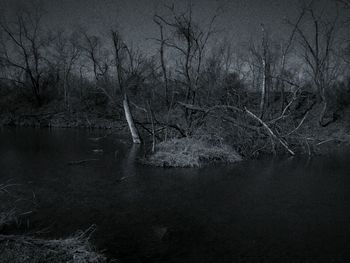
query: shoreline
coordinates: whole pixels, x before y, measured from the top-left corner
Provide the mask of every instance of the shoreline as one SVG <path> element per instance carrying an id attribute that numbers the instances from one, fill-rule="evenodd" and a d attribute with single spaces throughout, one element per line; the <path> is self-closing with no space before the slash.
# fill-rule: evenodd
<path id="1" fill-rule="evenodd" d="M 119 119 L 115 119 L 110 115 L 106 117 L 102 117 L 95 113 L 80 113 L 58 112 L 56 113 L 47 113 L 25 114 L 18 114 L 4 113 L 0 114 L 0 127 L 22 127 L 45 128 L 71 128 L 94 129 L 120 129 L 124 127 L 123 121 Z"/>
<path id="2" fill-rule="evenodd" d="M 70 112 L 64 111 L 58 112 L 34 111 L 30 114 L 25 114 L 21 112 L 15 113 L 0 113 L 0 127 L 18 128 L 61 129 L 81 129 L 104 130 L 114 130 L 127 135 L 127 124 L 119 116 L 105 113 L 91 112 Z M 347 124 L 346 119 L 337 121 L 326 127 L 317 127 L 312 118 L 305 122 L 301 130 L 309 136 L 305 138 L 305 148 L 309 146 L 309 155 L 306 151 L 302 154 L 296 154 L 306 156 L 330 154 L 342 147 L 350 147 L 350 133 L 347 129 Z M 254 157 L 243 156 L 243 160 L 259 159 L 259 155 Z M 274 155 L 271 153 L 261 153 L 261 155 Z M 161 143 L 161 140 L 156 143 Z"/>

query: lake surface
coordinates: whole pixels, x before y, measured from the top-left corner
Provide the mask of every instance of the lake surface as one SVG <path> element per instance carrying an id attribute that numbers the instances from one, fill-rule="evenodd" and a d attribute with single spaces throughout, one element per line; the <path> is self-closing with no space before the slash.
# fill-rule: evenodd
<path id="1" fill-rule="evenodd" d="M 128 139 L 112 135 L 99 140 L 91 139 L 106 135 L 106 131 L 11 129 L 1 129 L 0 134 L 0 183 L 9 180 L 21 184 L 21 188 L 35 192 L 37 207 L 30 219 L 31 228 L 39 230 L 48 227 L 47 237 L 64 237 L 95 224 L 97 228 L 91 239 L 98 249 L 104 249 L 106 254 L 123 262 L 313 262 L 350 262 L 350 155 L 340 152 L 330 156 L 316 157 L 309 160 L 299 158 L 280 160 L 269 159 L 243 162 L 225 167 L 220 166 L 197 169 L 168 169 L 148 167 L 137 163 L 137 158 L 143 157 L 143 149 L 132 147 Z M 85 159 L 98 159 L 75 165 L 69 165 L 70 162 Z"/>

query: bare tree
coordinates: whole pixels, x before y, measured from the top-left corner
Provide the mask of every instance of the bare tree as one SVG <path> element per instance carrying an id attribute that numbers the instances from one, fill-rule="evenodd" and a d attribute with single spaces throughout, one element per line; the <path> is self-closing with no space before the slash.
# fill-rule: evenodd
<path id="1" fill-rule="evenodd" d="M 289 36 L 287 40 L 288 41 L 282 41 L 281 43 L 281 47 L 280 62 L 279 69 L 277 75 L 272 78 L 276 78 L 277 89 L 279 89 L 281 93 L 281 114 L 285 108 L 285 84 L 289 82 L 288 78 L 287 67 L 288 56 L 293 46 L 297 28 L 301 22 L 305 14 L 305 9 L 303 9 L 295 23 Z"/>
<path id="2" fill-rule="evenodd" d="M 41 106 L 42 102 L 41 92 L 46 83 L 44 78 L 47 68 L 46 47 L 48 46 L 50 38 L 45 33 L 42 22 L 42 19 L 45 13 L 38 5 L 35 5 L 30 8 L 24 8 L 16 11 L 13 20 L 9 21 L 4 15 L 0 21 L 0 28 L 2 31 L 0 60 L 2 65 L 8 68 L 8 72 L 18 72 L 17 78 L 9 77 L 12 80 L 25 86 L 29 86 L 32 90 L 32 92 L 38 106 Z"/>
<path id="3" fill-rule="evenodd" d="M 327 108 L 326 88 L 331 85 L 332 81 L 335 79 L 334 72 L 335 74 L 334 55 L 335 41 L 339 27 L 338 22 L 338 15 L 336 14 L 333 18 L 329 19 L 322 13 L 318 13 L 313 2 L 309 5 L 304 7 L 302 12 L 305 12 L 304 19 L 307 25 L 311 27 L 309 31 L 306 26 L 303 28 L 301 23 L 297 24 L 289 22 L 296 30 L 299 37 L 299 42 L 301 46 L 301 55 L 303 60 L 310 70 L 308 72 L 316 88 L 318 101 L 322 103 L 323 105 L 319 118 L 319 122 L 322 126 L 326 125 L 324 122 L 324 118 Z"/>
<path id="4" fill-rule="evenodd" d="M 193 18 L 193 8 L 191 4 L 186 12 L 181 13 L 175 12 L 175 6 L 167 7 L 171 14 L 170 18 L 166 18 L 160 15 L 155 15 L 155 19 L 159 25 L 167 27 L 170 34 L 169 38 L 164 39 L 164 37 L 159 40 L 161 44 L 166 46 L 178 52 L 179 56 L 179 66 L 177 70 L 177 73 L 184 78 L 184 83 L 186 87 L 185 96 L 185 102 L 187 103 L 196 104 L 196 94 L 198 86 L 207 44 L 210 37 L 213 33 L 213 25 L 217 15 L 214 15 L 206 29 L 201 28 L 198 23 L 195 22 Z M 192 120 L 191 116 L 192 114 L 191 110 L 186 108 L 185 113 L 185 117 L 189 130 L 191 127 Z"/>
<path id="5" fill-rule="evenodd" d="M 263 117 L 265 111 L 266 105 L 268 102 L 269 93 L 271 86 L 271 57 L 270 53 L 268 37 L 267 33 L 263 24 L 261 25 L 262 33 L 262 44 L 261 42 L 262 50 L 262 55 L 261 59 L 262 65 L 262 70 L 263 74 L 262 79 L 261 97 L 260 104 L 260 118 L 264 118 Z"/>
<path id="6" fill-rule="evenodd" d="M 258 68 L 261 73 L 261 83 L 260 88 L 261 92 L 260 101 L 260 119 L 264 116 L 268 102 L 269 96 L 269 92 L 271 88 L 271 53 L 269 39 L 268 34 L 263 24 L 261 26 L 262 34 L 261 43 L 259 47 L 255 47 L 252 43 L 250 46 L 250 50 L 258 64 L 255 64 Z M 254 70 L 254 65 L 252 65 L 252 70 Z"/>
<path id="7" fill-rule="evenodd" d="M 102 40 L 100 36 L 90 34 L 84 30 L 79 31 L 81 35 L 81 39 L 79 47 L 92 67 L 92 73 L 94 80 L 94 85 L 96 92 L 100 92 L 106 96 L 112 104 L 116 105 L 115 99 L 115 95 L 116 89 L 110 91 L 110 87 L 107 85 L 109 82 L 110 71 L 112 62 L 111 55 L 108 48 L 104 45 Z"/>
<path id="8" fill-rule="evenodd" d="M 93 76 L 94 76 L 96 82 L 103 78 L 107 75 L 109 68 L 109 63 L 108 58 L 105 57 L 103 53 L 103 49 L 102 42 L 101 38 L 95 35 L 90 35 L 85 31 L 81 31 L 82 36 L 82 40 L 80 46 L 80 47 L 84 52 L 86 56 L 90 61 L 92 65 Z"/>
<path id="9" fill-rule="evenodd" d="M 162 70 L 164 85 L 164 94 L 167 107 L 169 108 L 168 87 L 168 75 L 166 67 L 165 58 L 165 48 L 166 40 L 164 36 L 164 26 L 162 22 L 158 19 L 157 15 L 155 15 L 153 21 L 158 25 L 160 32 L 160 38 L 156 40 L 160 43 L 159 53 L 160 57 L 160 61 Z"/>
<path id="10" fill-rule="evenodd" d="M 73 69 L 79 59 L 81 54 L 81 50 L 78 43 L 78 34 L 74 33 L 69 34 L 62 31 L 58 31 L 53 47 L 53 52 L 52 56 L 55 61 L 54 66 L 59 72 L 62 77 L 63 95 L 66 108 L 69 110 L 70 106 L 70 78 L 72 74 Z"/>
<path id="11" fill-rule="evenodd" d="M 205 104 L 210 105 L 217 102 L 218 100 L 228 104 L 241 104 L 243 97 L 243 84 L 244 80 L 247 76 L 246 63 L 246 56 L 243 56 L 239 51 L 239 47 L 233 47 L 231 42 L 229 39 L 225 39 L 221 42 L 213 46 L 206 57 L 201 76 L 201 88 L 198 97 L 199 104 Z"/>

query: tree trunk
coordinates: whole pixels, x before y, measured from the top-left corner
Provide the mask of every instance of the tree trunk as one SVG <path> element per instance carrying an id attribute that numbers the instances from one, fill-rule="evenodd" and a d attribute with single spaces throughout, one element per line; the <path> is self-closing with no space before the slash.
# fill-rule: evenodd
<path id="1" fill-rule="evenodd" d="M 125 116 L 131 133 L 134 145 L 135 144 L 139 144 L 141 143 L 141 139 L 140 138 L 139 133 L 136 127 L 130 110 L 128 98 L 126 94 L 124 94 L 123 105 Z"/>
<path id="2" fill-rule="evenodd" d="M 70 106 L 69 103 L 69 93 L 68 89 L 67 80 L 66 71 L 64 74 L 63 84 L 64 92 L 64 99 L 66 111 L 67 110 L 69 111 Z"/>
<path id="3" fill-rule="evenodd" d="M 285 99 L 285 90 L 284 83 L 281 83 L 280 89 L 280 93 L 281 97 L 280 95 L 281 105 L 281 113 L 282 113 L 284 109 Z"/>
<path id="4" fill-rule="evenodd" d="M 263 117 L 265 110 L 266 96 L 267 88 L 267 84 L 266 67 L 266 62 L 264 58 L 262 62 L 263 64 L 263 71 L 262 84 L 261 91 L 260 108 L 260 118 L 264 118 Z"/>
<path id="5" fill-rule="evenodd" d="M 40 107 L 42 106 L 42 102 L 39 90 L 39 88 L 33 85 L 32 88 L 36 103 L 37 106 Z"/>
<path id="6" fill-rule="evenodd" d="M 320 90 L 319 94 L 320 100 L 321 105 L 322 103 L 322 108 L 320 113 L 319 116 L 319 124 L 321 127 L 325 127 L 326 126 L 334 120 L 329 121 L 325 123 L 324 121 L 327 110 L 328 105 L 327 102 L 325 94 L 325 91 L 323 87 L 321 87 Z"/>

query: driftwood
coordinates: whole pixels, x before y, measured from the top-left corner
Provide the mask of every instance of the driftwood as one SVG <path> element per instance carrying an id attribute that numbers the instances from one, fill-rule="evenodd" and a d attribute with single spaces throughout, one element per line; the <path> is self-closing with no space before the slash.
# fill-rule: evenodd
<path id="1" fill-rule="evenodd" d="M 113 135 L 113 133 L 111 132 L 106 133 L 104 136 L 96 137 L 89 137 L 88 140 L 95 142 L 97 142 L 108 137 L 109 136 Z"/>

